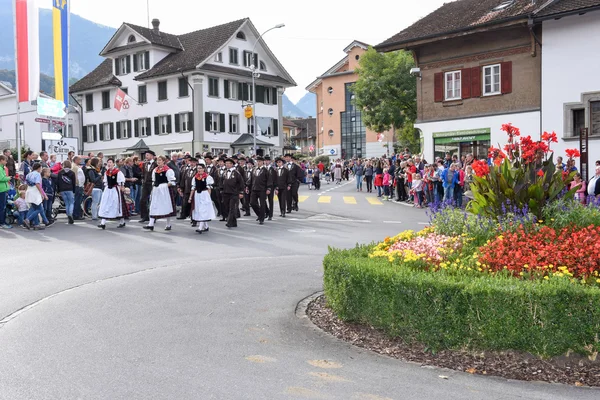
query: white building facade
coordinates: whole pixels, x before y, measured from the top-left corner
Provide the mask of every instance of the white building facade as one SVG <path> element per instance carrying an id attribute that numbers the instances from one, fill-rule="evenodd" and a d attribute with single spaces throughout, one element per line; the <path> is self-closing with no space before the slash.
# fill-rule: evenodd
<path id="1" fill-rule="evenodd" d="M 132 148 L 139 148 L 141 139 L 147 148 L 159 154 L 178 152 L 228 154 L 240 152 L 251 155 L 254 143 L 254 118 L 246 118 L 244 111 L 256 98 L 257 133 L 257 154 L 280 155 L 283 147 L 282 103 L 281 98 L 285 89 L 296 84 L 261 39 L 251 51 L 259 35 L 248 18 L 179 36 L 161 33 L 157 19 L 153 21 L 154 29 L 149 29 L 124 23 L 101 52 L 106 59 L 98 68 L 71 87 L 71 92 L 83 106 L 83 135 L 85 153 L 102 151 L 107 156 L 121 157 L 133 153 Z M 118 87 L 128 94 L 125 105 L 120 112 L 113 106 Z M 250 68 L 255 63 L 258 75 L 255 79 L 256 93 L 252 89 L 252 73 Z"/>

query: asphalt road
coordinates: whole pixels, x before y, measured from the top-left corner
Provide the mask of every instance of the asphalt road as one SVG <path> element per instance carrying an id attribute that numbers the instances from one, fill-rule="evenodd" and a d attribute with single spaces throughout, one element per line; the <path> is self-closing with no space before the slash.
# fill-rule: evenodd
<path id="1" fill-rule="evenodd" d="M 252 217 L 241 220 L 238 229 L 228 230 L 222 223 L 212 222 L 209 234 L 197 235 L 187 223 L 178 222 L 171 232 L 161 231 L 165 223 L 158 222 L 156 232 L 144 232 L 136 221 L 119 231 L 114 223 L 102 232 L 89 221 L 70 226 L 59 223 L 44 232 L 0 231 L 0 248 L 3 256 L 0 294 L 0 399 L 302 399 L 593 399 L 600 398 L 599 390 L 538 383 L 526 383 L 453 372 L 394 360 L 353 347 L 313 328 L 307 320 L 295 316 L 297 302 L 322 288 L 322 259 L 328 245 L 342 247 L 377 240 L 405 229 L 420 229 L 429 221 L 424 211 L 393 203 L 374 200 L 375 194 L 357 193 L 352 183 L 343 186 L 323 185 L 320 192 L 301 188 L 301 211 L 259 226 Z"/>

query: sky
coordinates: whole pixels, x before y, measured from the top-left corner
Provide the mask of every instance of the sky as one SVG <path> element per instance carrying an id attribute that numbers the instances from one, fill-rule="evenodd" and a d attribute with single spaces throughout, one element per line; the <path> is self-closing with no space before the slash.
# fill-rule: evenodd
<path id="1" fill-rule="evenodd" d="M 100 1 L 72 0 L 70 11 L 99 24 L 117 28 L 125 21 L 144 26 L 148 25 L 147 1 L 150 9 L 150 19 L 157 18 L 161 21 L 161 30 L 173 34 L 181 34 L 243 18 L 249 17 L 260 33 L 277 24 L 284 23 L 286 27 L 272 31 L 263 36 L 266 43 L 299 86 L 285 90 L 288 96 L 295 104 L 306 92 L 305 87 L 344 57 L 343 49 L 355 39 L 375 46 L 436 9 L 449 0 L 390 1 L 376 0 L 343 3 L 339 1 L 315 0 L 286 1 L 276 0 L 256 0 L 252 1 L 230 0 L 219 2 L 206 2 L 199 0 L 104 0 Z M 46 2 L 50 8 L 53 0 L 39 0 L 42 6 Z"/>

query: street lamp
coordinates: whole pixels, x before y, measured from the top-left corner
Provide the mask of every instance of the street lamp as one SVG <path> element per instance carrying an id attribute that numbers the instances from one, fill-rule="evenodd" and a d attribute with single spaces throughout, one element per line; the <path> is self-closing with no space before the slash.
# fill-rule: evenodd
<path id="1" fill-rule="evenodd" d="M 254 154 L 256 157 L 257 148 L 256 141 L 257 129 L 256 106 L 256 99 L 255 78 L 260 77 L 260 74 L 256 72 L 257 67 L 255 63 L 254 51 L 260 39 L 268 32 L 275 29 L 282 28 L 286 25 L 282 23 L 283 24 L 278 24 L 262 33 L 256 40 L 254 44 L 251 52 L 252 62 L 251 68 L 252 74 L 252 92 L 253 100 L 252 98 L 253 112 L 253 146 Z"/>

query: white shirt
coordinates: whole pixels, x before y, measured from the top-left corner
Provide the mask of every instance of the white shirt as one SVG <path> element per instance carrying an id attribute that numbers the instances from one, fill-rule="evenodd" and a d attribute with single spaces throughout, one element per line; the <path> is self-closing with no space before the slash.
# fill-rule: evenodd
<path id="1" fill-rule="evenodd" d="M 588 186 L 588 195 L 593 196 L 595 196 L 595 190 L 597 182 L 600 177 L 600 176 L 596 175 L 589 181 Z"/>

